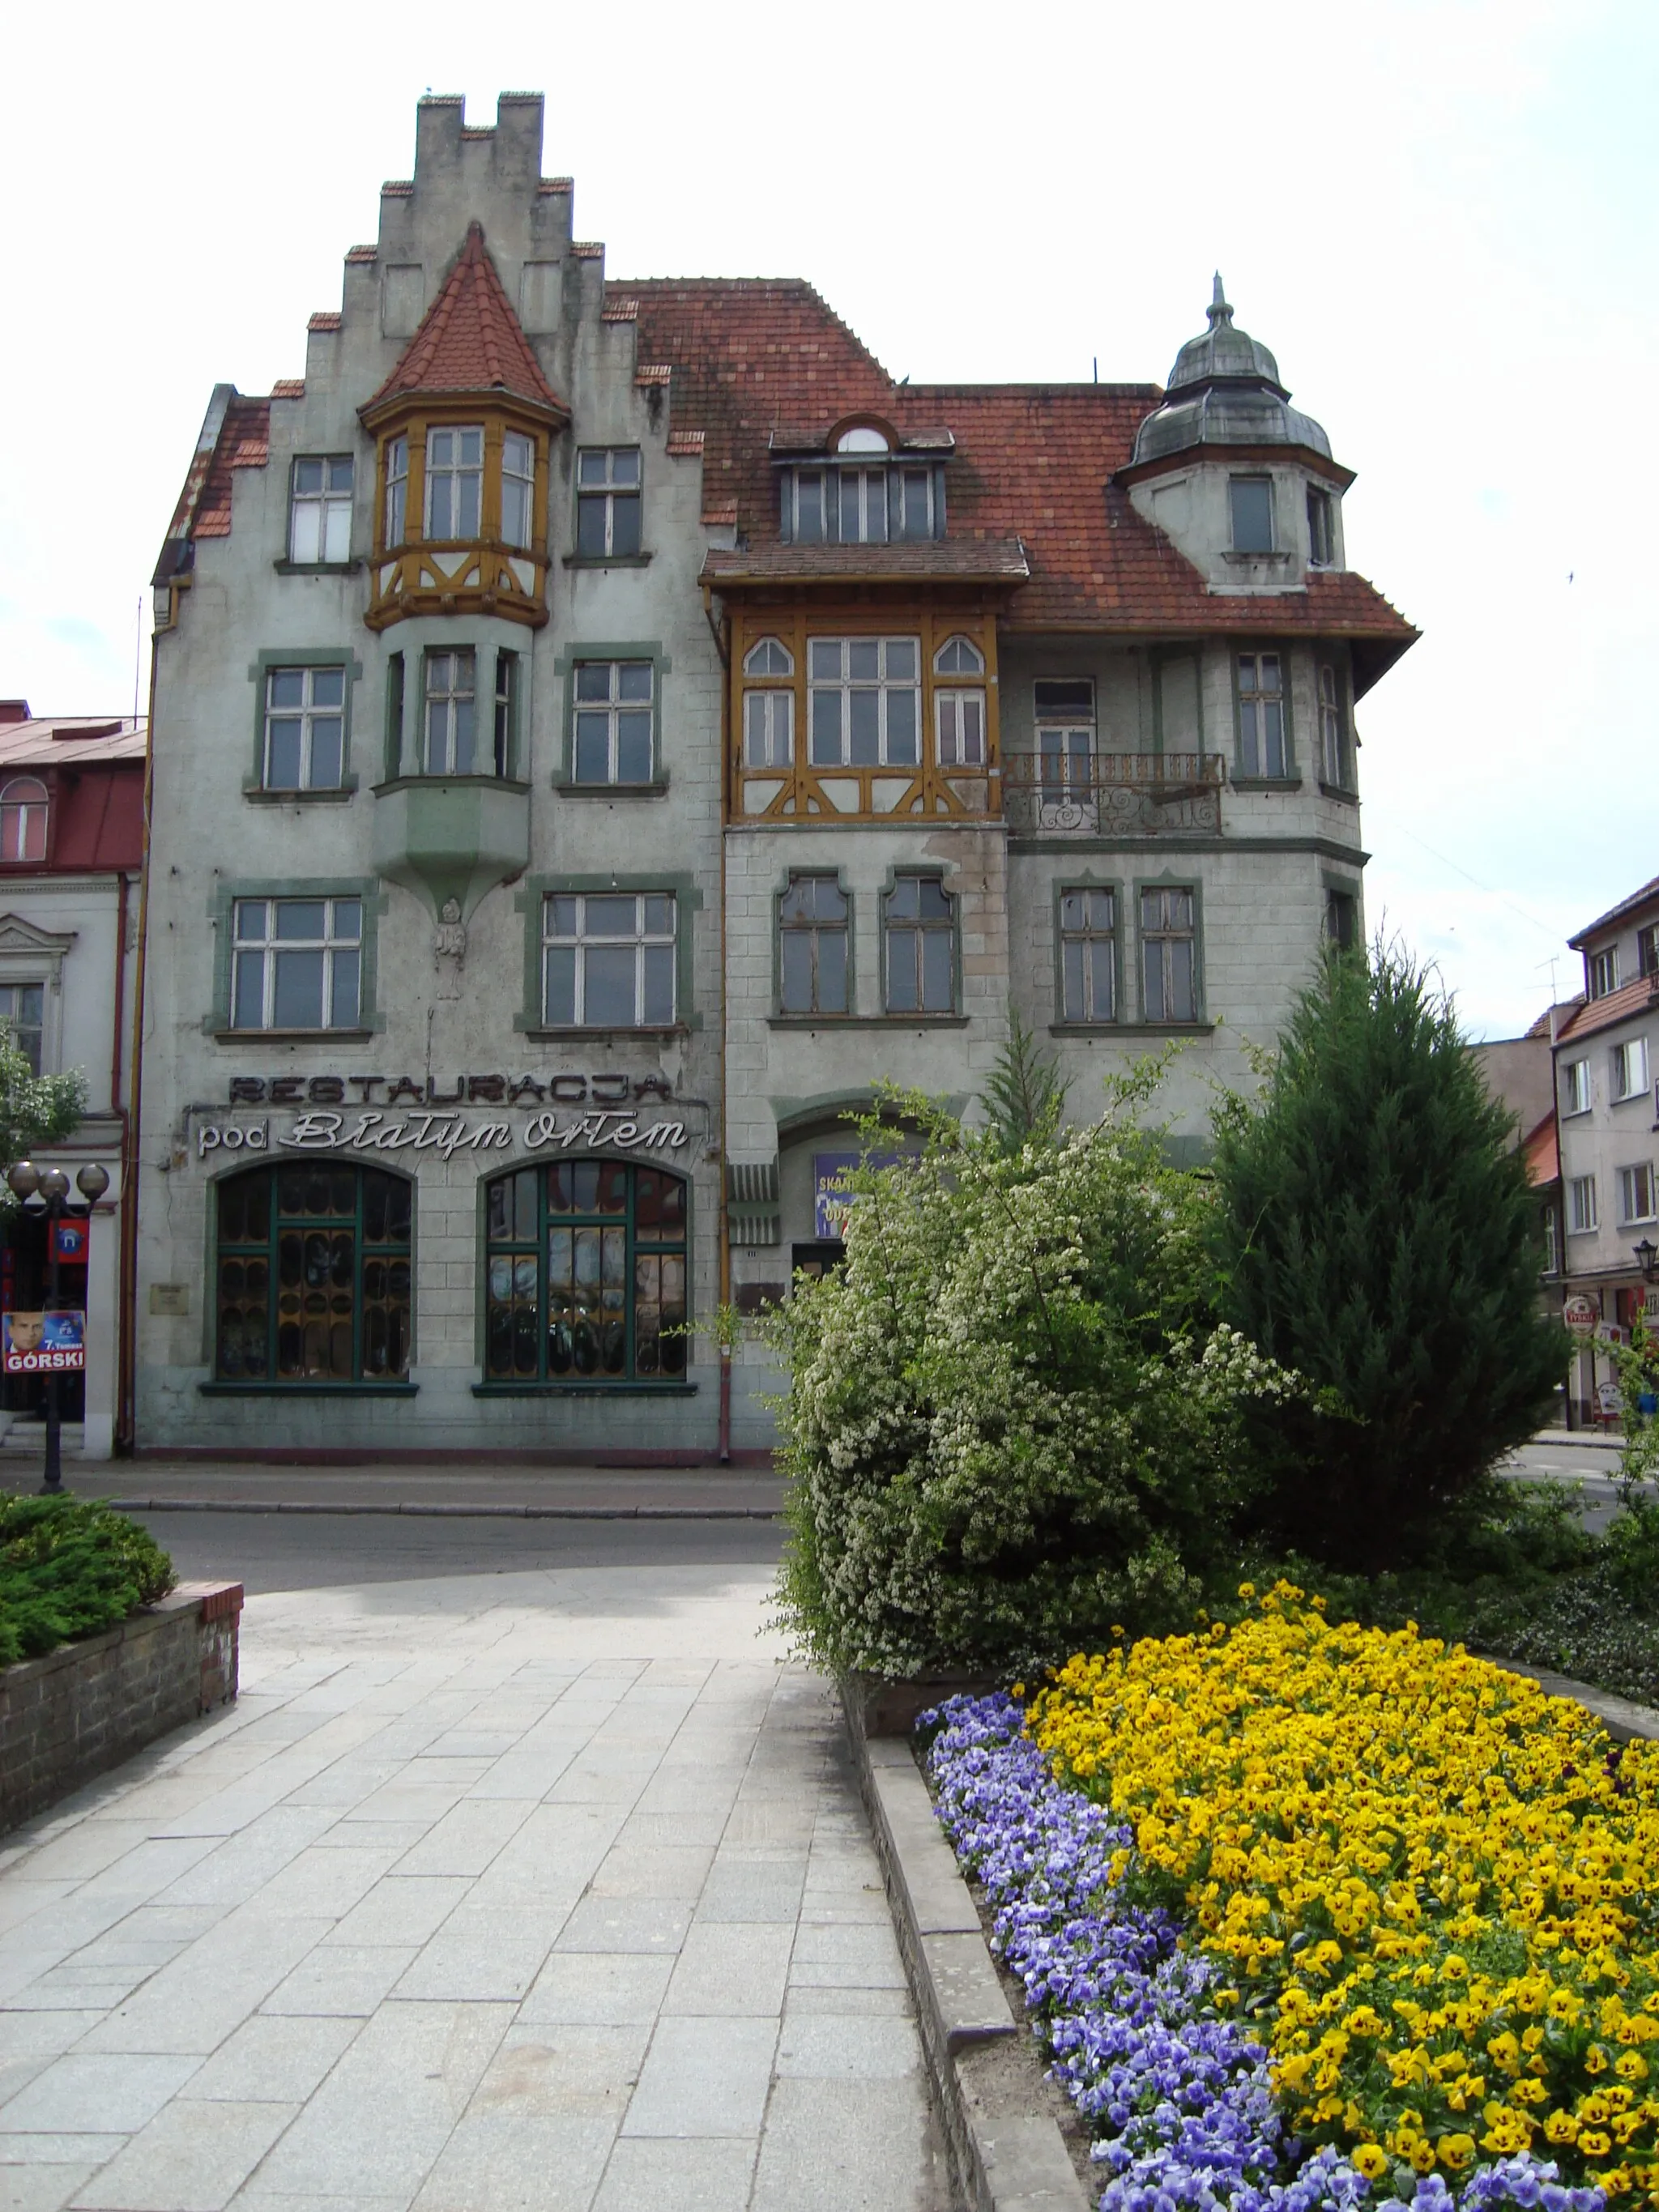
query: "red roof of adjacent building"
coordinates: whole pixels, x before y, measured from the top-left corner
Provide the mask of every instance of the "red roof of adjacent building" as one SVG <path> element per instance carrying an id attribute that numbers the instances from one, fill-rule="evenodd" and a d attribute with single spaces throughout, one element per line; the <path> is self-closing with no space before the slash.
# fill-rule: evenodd
<path id="1" fill-rule="evenodd" d="M 1413 641 L 1418 633 L 1365 580 L 1352 573 L 1315 572 L 1303 592 L 1219 597 L 1161 531 L 1137 513 L 1117 477 L 1131 461 L 1135 428 L 1164 396 L 1157 385 L 914 386 L 897 383 L 809 284 L 799 280 L 628 280 L 615 293 L 637 302 L 640 356 L 672 363 L 675 426 L 704 429 L 704 502 L 736 501 L 739 532 L 756 544 L 778 537 L 770 442 L 779 428 L 874 414 L 902 435 L 949 428 L 956 444 L 946 477 L 950 538 L 1023 541 L 1031 573 L 1006 617 L 1015 629 L 1106 629 L 1156 634 L 1228 631 L 1344 635 L 1361 643 L 1361 690 Z"/>
<path id="2" fill-rule="evenodd" d="M 1593 938 L 1633 917 L 1646 907 L 1659 907 L 1659 876 L 1650 881 L 1568 940 L 1571 949 L 1583 950 Z"/>
<path id="3" fill-rule="evenodd" d="M 145 752 L 147 724 L 143 717 L 118 716 L 40 716 L 0 726 L 0 769 L 10 770 L 22 766 L 58 767 L 143 760 Z"/>
<path id="4" fill-rule="evenodd" d="M 1557 1120 L 1553 1111 L 1539 1121 L 1522 1141 L 1522 1151 L 1530 1185 L 1542 1188 L 1559 1181 L 1560 1170 Z"/>
<path id="5" fill-rule="evenodd" d="M 365 414 L 399 394 L 500 392 L 566 416 L 569 410 L 549 385 L 509 301 L 487 249 L 481 224 L 470 224 L 465 242 L 445 283 L 393 370 L 364 410 Z"/>

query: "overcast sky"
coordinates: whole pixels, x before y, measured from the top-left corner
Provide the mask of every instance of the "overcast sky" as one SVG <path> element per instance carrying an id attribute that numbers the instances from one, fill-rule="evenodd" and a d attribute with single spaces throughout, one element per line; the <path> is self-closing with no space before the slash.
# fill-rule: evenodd
<path id="1" fill-rule="evenodd" d="M 1656 830 L 1655 349 L 1659 11 L 1647 0 L 1381 0 L 1381 4 L 972 5 L 609 8 L 311 5 L 236 10 L 175 3 L 166 9 L 19 9 L 0 36 L 5 82 L 5 465 L 0 468 L 0 690 L 49 713 L 131 708 L 137 611 L 215 380 L 254 392 L 303 371 L 307 315 L 339 304 L 343 251 L 376 235 L 379 183 L 412 169 L 415 100 L 425 90 L 466 94 L 469 122 L 490 123 L 501 88 L 545 90 L 544 172 L 574 174 L 577 236 L 605 240 L 611 276 L 799 274 L 811 281 L 895 374 L 925 380 L 1082 379 L 1163 380 L 1181 342 L 1201 329 L 1212 271 L 1358 480 L 1346 503 L 1348 556 L 1425 634 L 1359 709 L 1369 909 L 1439 965 L 1474 1035 L 1515 1034 L 1575 971 L 1564 938 L 1659 869 Z"/>

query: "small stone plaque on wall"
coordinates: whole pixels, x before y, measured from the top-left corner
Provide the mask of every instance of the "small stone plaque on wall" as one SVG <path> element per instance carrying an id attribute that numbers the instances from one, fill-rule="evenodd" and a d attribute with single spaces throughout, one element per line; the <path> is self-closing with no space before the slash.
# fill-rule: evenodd
<path id="1" fill-rule="evenodd" d="M 188 1284 L 155 1283 L 149 1287 L 149 1312 L 155 1316 L 187 1316 L 190 1310 L 190 1294 Z"/>

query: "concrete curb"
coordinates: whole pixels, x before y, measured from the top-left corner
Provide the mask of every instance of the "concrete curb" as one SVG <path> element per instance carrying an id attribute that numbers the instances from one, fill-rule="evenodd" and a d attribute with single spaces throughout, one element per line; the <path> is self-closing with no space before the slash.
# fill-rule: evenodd
<path id="1" fill-rule="evenodd" d="M 854 1675 L 839 1683 L 848 1736 L 919 2021 L 925 2055 L 945 2138 L 955 2203 L 967 2212 L 1088 2212 L 1088 2199 L 1054 2118 L 1034 2110 L 1036 2063 L 1012 2067 L 1017 2029 L 973 1901 L 940 1826 L 911 1748 L 909 1732 L 917 1712 L 957 1688 L 984 1689 L 981 1680 L 887 1685 Z M 1587 1708 L 1618 1741 L 1659 1738 L 1659 1713 L 1554 1673 L 1499 1659 L 1494 1662 Z"/>
<path id="2" fill-rule="evenodd" d="M 416 1503 L 345 1503 L 218 1498 L 116 1498 L 107 1501 L 115 1510 L 125 1512 L 198 1512 L 313 1516 L 386 1516 L 410 1517 L 542 1519 L 582 1521 L 635 1520 L 668 1521 L 769 1521 L 782 1518 L 782 1508 L 653 1505 L 629 1506 L 550 1506 L 536 1504 Z"/>
<path id="3" fill-rule="evenodd" d="M 979 1914 L 941 1829 L 906 1735 L 870 1734 L 866 1703 L 857 1682 L 842 1682 L 842 1691 L 853 1753 L 919 2021 L 924 2051 L 945 2138 L 955 2203 L 967 2212 L 1087 2212 L 1087 2200 L 1060 2130 L 1052 2116 L 1035 2109 L 1042 2090 L 1034 2053 L 1017 2051 L 1014 2018 L 985 1940 Z"/>

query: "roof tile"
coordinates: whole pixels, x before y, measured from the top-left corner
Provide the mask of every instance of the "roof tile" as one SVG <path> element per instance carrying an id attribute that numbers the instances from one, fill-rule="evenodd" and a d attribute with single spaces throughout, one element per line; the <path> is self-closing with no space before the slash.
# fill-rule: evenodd
<path id="1" fill-rule="evenodd" d="M 603 259 L 605 253 L 605 246 L 602 241 L 573 241 L 570 249 L 573 257 L 579 259 Z"/>
<path id="2" fill-rule="evenodd" d="M 1304 592 L 1233 598 L 1211 594 L 1202 575 L 1133 505 L 1115 477 L 1130 462 L 1135 428 L 1162 396 L 1157 385 L 900 386 L 810 285 L 798 279 L 641 279 L 617 283 L 616 295 L 638 299 L 641 356 L 673 367 L 676 409 L 706 426 L 705 468 L 737 497 L 738 527 L 755 545 L 776 542 L 775 489 L 767 442 L 778 424 L 831 424 L 849 414 L 874 413 L 904 436 L 923 436 L 948 426 L 957 442 L 946 477 L 952 536 L 1024 541 L 1031 575 L 1005 619 L 1016 629 L 1109 629 L 1158 633 L 1340 635 L 1371 642 L 1374 675 L 1417 634 L 1364 578 L 1351 573 L 1315 572 Z"/>
<path id="3" fill-rule="evenodd" d="M 684 428 L 671 430 L 666 441 L 666 452 L 670 457 L 700 457 L 703 452 L 706 434 L 701 429 Z"/>
<path id="4" fill-rule="evenodd" d="M 286 400 L 297 400 L 304 397 L 306 387 L 304 378 L 295 379 L 283 379 L 274 380 L 270 397 Z"/>
<path id="5" fill-rule="evenodd" d="M 340 311 L 319 311 L 309 316 L 307 330 L 315 332 L 336 332 L 341 328 L 343 318 Z"/>
<path id="6" fill-rule="evenodd" d="M 371 243 L 356 245 L 349 249 L 345 256 L 345 260 L 348 264 L 372 264 L 378 259 L 378 246 Z"/>
<path id="7" fill-rule="evenodd" d="M 485 244 L 481 225 L 470 224 L 464 248 L 398 363 L 369 404 L 371 409 L 399 394 L 501 391 L 565 416 L 569 411 L 548 383 L 508 299 Z"/>

